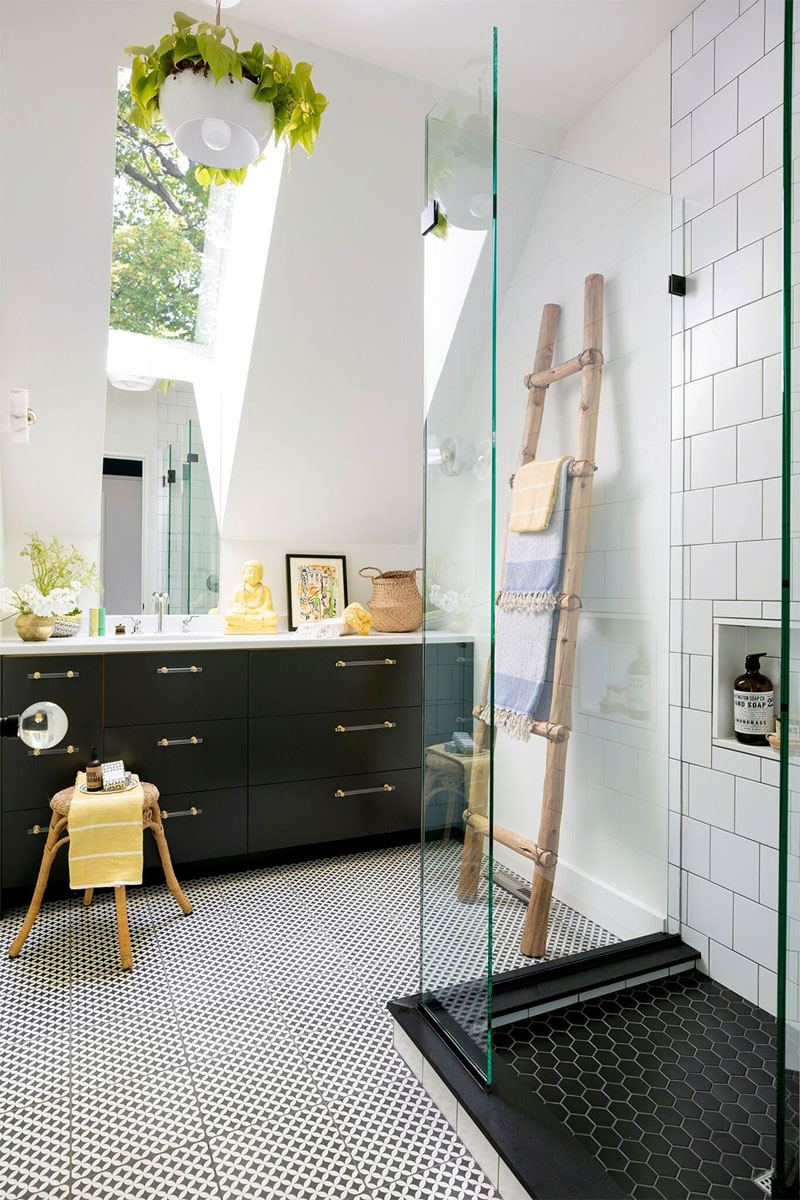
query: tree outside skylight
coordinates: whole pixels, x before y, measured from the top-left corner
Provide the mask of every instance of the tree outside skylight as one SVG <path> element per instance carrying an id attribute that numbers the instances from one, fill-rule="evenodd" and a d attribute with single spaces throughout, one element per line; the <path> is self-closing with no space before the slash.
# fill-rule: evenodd
<path id="1" fill-rule="evenodd" d="M 131 103 L 127 72 L 120 72 L 118 95 L 110 320 L 110 328 L 164 338 L 194 341 L 196 330 L 209 190 L 197 184 L 192 166 L 177 150 L 166 134 L 161 135 L 154 129 L 147 133 L 127 122 L 125 115 Z"/>

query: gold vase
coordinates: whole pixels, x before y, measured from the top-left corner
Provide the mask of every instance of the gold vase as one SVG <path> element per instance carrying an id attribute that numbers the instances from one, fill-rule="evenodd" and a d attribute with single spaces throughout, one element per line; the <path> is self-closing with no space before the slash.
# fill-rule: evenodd
<path id="1" fill-rule="evenodd" d="M 54 619 L 50 617 L 43 617 L 30 614 L 20 614 L 15 620 L 15 628 L 18 635 L 23 641 L 46 641 L 51 635 L 54 628 Z"/>

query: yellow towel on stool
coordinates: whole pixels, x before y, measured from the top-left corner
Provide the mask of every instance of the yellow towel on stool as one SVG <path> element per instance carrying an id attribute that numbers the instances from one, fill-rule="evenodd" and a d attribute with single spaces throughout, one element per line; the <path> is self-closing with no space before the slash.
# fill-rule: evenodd
<path id="1" fill-rule="evenodd" d="M 520 533 L 541 531 L 547 528 L 554 508 L 560 471 L 562 466 L 571 456 L 563 456 L 557 459 L 533 461 L 518 469 L 514 481 L 512 512 L 510 519 L 510 531 Z"/>
<path id="2" fill-rule="evenodd" d="M 79 789 L 85 782 L 85 772 L 78 772 L 68 817 L 70 888 L 80 890 L 95 887 L 141 884 L 143 865 L 143 790 L 138 778 L 136 788 L 123 792 L 83 792 Z"/>

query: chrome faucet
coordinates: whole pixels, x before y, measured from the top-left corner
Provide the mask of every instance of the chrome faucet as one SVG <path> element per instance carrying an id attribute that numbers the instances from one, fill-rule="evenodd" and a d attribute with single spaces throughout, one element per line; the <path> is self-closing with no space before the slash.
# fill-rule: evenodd
<path id="1" fill-rule="evenodd" d="M 156 591 L 152 594 L 156 602 L 156 611 L 158 619 L 157 628 L 158 633 L 163 633 L 163 622 L 166 611 L 166 607 L 169 602 L 169 593 L 161 591 Z"/>
<path id="2" fill-rule="evenodd" d="M 132 616 L 128 618 L 132 624 L 132 634 L 137 634 L 141 633 L 141 627 L 142 623 L 140 617 Z"/>
<path id="3" fill-rule="evenodd" d="M 194 619 L 196 614 L 192 614 L 182 619 L 182 633 L 189 633 L 191 623 Z"/>

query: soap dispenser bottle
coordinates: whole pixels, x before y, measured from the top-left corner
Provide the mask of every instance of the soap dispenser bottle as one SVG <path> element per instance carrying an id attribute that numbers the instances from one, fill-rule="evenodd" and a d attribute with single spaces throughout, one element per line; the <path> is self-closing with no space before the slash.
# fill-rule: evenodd
<path id="1" fill-rule="evenodd" d="M 766 652 L 747 654 L 745 662 L 745 673 L 738 676 L 733 685 L 734 717 L 734 732 L 737 740 L 747 745 L 767 745 L 767 735 L 775 731 L 774 710 L 774 694 L 772 681 L 760 671 L 760 659 Z"/>
<path id="2" fill-rule="evenodd" d="M 96 747 L 91 747 L 91 758 L 86 765 L 86 789 L 90 792 L 99 791 L 103 789 L 102 769 L 102 765 L 96 755 Z"/>
<path id="3" fill-rule="evenodd" d="M 638 645 L 636 660 L 632 661 L 628 668 L 627 675 L 627 709 L 629 717 L 634 720 L 649 721 L 651 714 L 651 675 L 646 645 Z"/>

